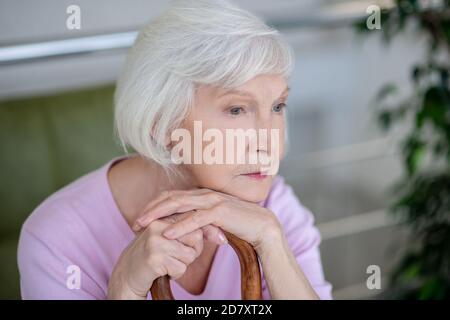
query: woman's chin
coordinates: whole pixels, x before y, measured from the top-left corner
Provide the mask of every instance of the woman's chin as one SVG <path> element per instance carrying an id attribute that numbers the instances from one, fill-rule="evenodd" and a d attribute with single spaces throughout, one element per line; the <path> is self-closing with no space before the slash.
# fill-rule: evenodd
<path id="1" fill-rule="evenodd" d="M 268 176 L 263 179 L 242 176 L 234 183 L 230 192 L 234 196 L 246 201 L 257 203 L 265 200 L 270 190 L 272 180 L 272 176 Z"/>

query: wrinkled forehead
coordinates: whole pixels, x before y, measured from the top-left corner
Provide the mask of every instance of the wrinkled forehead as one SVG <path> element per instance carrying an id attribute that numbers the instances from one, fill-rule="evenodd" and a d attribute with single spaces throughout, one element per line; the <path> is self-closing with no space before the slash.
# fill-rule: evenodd
<path id="1" fill-rule="evenodd" d="M 231 88 L 213 85 L 205 85 L 199 86 L 196 90 L 196 97 L 200 98 L 219 99 L 231 96 L 238 96 L 246 98 L 250 98 L 256 100 L 260 97 L 274 98 L 287 94 L 290 89 L 284 76 L 280 75 L 260 75 L 247 82 L 240 86 Z"/>

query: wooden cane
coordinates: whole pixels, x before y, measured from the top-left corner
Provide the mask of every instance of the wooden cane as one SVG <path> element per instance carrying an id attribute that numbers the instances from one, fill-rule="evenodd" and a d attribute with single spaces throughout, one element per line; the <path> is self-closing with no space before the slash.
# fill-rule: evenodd
<path id="1" fill-rule="evenodd" d="M 242 300 L 262 300 L 261 276 L 257 254 L 252 246 L 245 241 L 230 233 L 225 231 L 223 231 L 229 242 L 239 258 L 241 270 L 241 296 Z M 153 300 L 174 300 L 174 298 L 170 287 L 169 276 L 168 275 L 158 278 L 154 281 L 150 290 Z"/>

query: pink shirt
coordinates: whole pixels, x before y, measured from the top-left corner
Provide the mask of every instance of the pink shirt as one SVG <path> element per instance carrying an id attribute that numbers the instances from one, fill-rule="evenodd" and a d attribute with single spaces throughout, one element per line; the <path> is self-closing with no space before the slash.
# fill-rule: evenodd
<path id="1" fill-rule="evenodd" d="M 106 299 L 108 282 L 113 269 L 121 253 L 134 238 L 134 234 L 115 203 L 107 178 L 107 172 L 111 165 L 124 157 L 116 157 L 100 168 L 87 174 L 61 189 L 49 197 L 35 209 L 22 226 L 18 249 L 18 262 L 20 277 L 21 294 L 23 299 Z M 319 251 L 320 235 L 314 224 L 314 218 L 310 211 L 300 203 L 290 186 L 284 182 L 284 178 L 278 175 L 274 179 L 269 195 L 262 204 L 273 212 L 282 224 L 284 233 L 293 252 L 302 270 L 321 299 L 332 299 L 331 292 L 332 286 L 324 278 Z M 178 300 L 213 299 L 239 300 L 241 297 L 239 260 L 231 246 L 227 244 L 218 247 L 210 271 L 205 289 L 200 295 L 190 294 L 175 281 L 171 280 L 171 286 L 174 297 Z M 262 277 L 263 299 L 270 299 L 270 294 L 261 269 Z M 74 280 L 74 273 L 79 270 L 79 289 Z M 147 299 L 151 299 L 150 292 Z"/>

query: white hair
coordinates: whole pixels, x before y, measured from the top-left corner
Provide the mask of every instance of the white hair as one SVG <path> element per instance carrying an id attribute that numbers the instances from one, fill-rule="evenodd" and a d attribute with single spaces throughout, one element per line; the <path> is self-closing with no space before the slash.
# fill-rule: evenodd
<path id="1" fill-rule="evenodd" d="M 222 0 L 179 0 L 173 1 L 165 12 L 145 25 L 141 30 L 133 46 L 129 51 L 125 65 L 117 83 L 114 99 L 115 107 L 115 129 L 122 146 L 127 154 L 127 146 L 131 146 L 137 153 L 155 161 L 165 167 L 170 167 L 170 151 L 165 147 L 171 131 L 179 127 L 192 106 L 196 88 L 202 85 L 210 85 L 233 89 L 260 74 L 280 74 L 289 78 L 294 66 L 294 55 L 292 49 L 277 30 L 269 26 L 260 18 L 228 1 Z"/>

